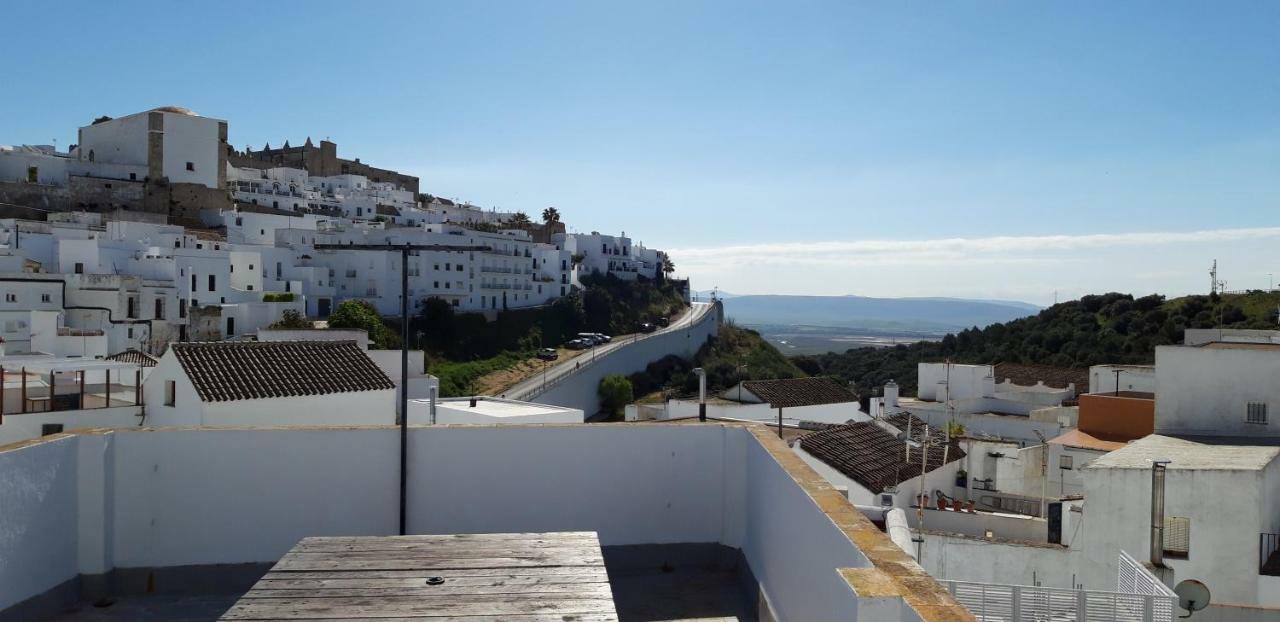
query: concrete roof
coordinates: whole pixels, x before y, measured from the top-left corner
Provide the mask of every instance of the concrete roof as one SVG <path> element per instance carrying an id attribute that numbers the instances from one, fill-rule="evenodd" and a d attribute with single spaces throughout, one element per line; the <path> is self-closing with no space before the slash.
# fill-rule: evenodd
<path id="1" fill-rule="evenodd" d="M 484 397 L 480 397 L 475 400 L 476 405 L 471 407 L 469 398 L 444 399 L 438 402 L 438 407 L 464 411 L 488 417 L 500 418 L 562 413 L 570 410 L 563 407 L 525 402 Z M 413 401 L 423 403 L 430 401 L 419 399 Z"/>
<path id="2" fill-rule="evenodd" d="M 1095 460 L 1088 468 L 1150 469 L 1153 460 L 1169 460 L 1168 470 L 1261 470 L 1280 455 L 1280 447 L 1209 444 L 1200 443 L 1172 437 L 1153 434 L 1130 443 L 1125 446 Z"/>

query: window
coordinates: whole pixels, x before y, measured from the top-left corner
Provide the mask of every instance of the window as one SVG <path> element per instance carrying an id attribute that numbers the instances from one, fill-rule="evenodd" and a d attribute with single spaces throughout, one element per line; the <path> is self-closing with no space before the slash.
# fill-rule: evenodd
<path id="1" fill-rule="evenodd" d="M 1263 402 L 1248 402 L 1246 412 L 1246 422 L 1252 424 L 1266 425 L 1268 422 L 1267 403 Z"/>
<path id="2" fill-rule="evenodd" d="M 193 272 L 190 278 L 190 289 L 193 293 L 197 288 L 197 275 Z"/>
<path id="3" fill-rule="evenodd" d="M 127 336 L 130 340 L 134 338 L 134 328 L 130 326 L 127 330 Z"/>
<path id="4" fill-rule="evenodd" d="M 187 318 L 187 301 L 184 299 L 179 299 L 179 318 Z"/>
<path id="5" fill-rule="evenodd" d="M 226 321 L 226 335 L 231 336 L 235 335 L 235 317 L 228 317 Z"/>
<path id="6" fill-rule="evenodd" d="M 136 181 L 136 173 L 130 173 L 129 176 L 130 180 L 132 181 Z"/>
<path id="7" fill-rule="evenodd" d="M 11 302 L 9 303 L 17 302 L 17 297 L 15 293 L 6 293 L 5 298 L 6 302 Z"/>
<path id="8" fill-rule="evenodd" d="M 127 310 L 126 314 L 128 318 L 138 318 L 138 299 L 134 297 L 129 297 L 127 300 Z"/>
<path id="9" fill-rule="evenodd" d="M 28 183 L 37 183 L 38 179 L 38 167 L 34 166 L 30 166 L 27 170 L 27 179 Z"/>
<path id="10" fill-rule="evenodd" d="M 154 302 L 154 319 L 165 319 L 164 312 L 164 298 L 156 298 Z"/>
<path id="11" fill-rule="evenodd" d="M 1163 547 L 1165 556 L 1184 559 L 1188 558 L 1189 552 L 1189 543 L 1190 519 L 1185 517 L 1166 517 L 1163 532 L 1164 543 Z"/>
<path id="12" fill-rule="evenodd" d="M 164 402 L 165 406 L 176 406 L 176 382 L 171 380 L 167 380 L 164 385 L 165 389 Z"/>
<path id="13" fill-rule="evenodd" d="M 84 274 L 84 264 L 80 262 L 74 263 L 74 273 L 79 274 Z"/>
<path id="14" fill-rule="evenodd" d="M 51 302 L 51 294 L 45 293 L 41 295 L 41 300 L 42 302 L 47 303 Z"/>
<path id="15" fill-rule="evenodd" d="M 187 171 L 195 171 L 194 163 L 189 161 L 187 161 L 185 166 Z"/>
<path id="16" fill-rule="evenodd" d="M 1063 470 L 1072 470 L 1074 462 L 1073 456 L 1067 455 L 1063 455 L 1059 457 L 1059 468 Z"/>
<path id="17" fill-rule="evenodd" d="M 458 264 L 456 268 L 456 271 L 461 272 L 463 271 L 463 267 L 462 264 Z"/>
<path id="18" fill-rule="evenodd" d="M 208 291 L 212 292 L 216 290 L 216 276 L 211 274 L 207 277 L 208 283 Z"/>

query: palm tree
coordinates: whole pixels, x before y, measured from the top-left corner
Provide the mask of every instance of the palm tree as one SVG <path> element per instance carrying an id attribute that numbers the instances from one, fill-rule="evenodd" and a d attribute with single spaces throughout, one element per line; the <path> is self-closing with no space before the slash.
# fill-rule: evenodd
<path id="1" fill-rule="evenodd" d="M 521 211 L 516 213 L 510 218 L 510 223 L 518 225 L 526 225 L 530 223 L 530 219 L 528 215 Z"/>
<path id="2" fill-rule="evenodd" d="M 542 218 L 545 224 L 555 223 L 560 221 L 560 214 L 555 207 L 548 207 L 542 211 Z"/>

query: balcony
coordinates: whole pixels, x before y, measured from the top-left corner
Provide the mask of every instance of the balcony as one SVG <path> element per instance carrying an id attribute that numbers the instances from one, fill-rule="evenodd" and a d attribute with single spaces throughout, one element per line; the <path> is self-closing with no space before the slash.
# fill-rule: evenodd
<path id="1" fill-rule="evenodd" d="M 585 530 L 597 534 L 620 619 L 916 620 L 930 622 L 973 619 L 939 584 L 931 579 L 838 492 L 807 467 L 772 432 L 758 425 L 668 424 L 425 426 L 409 429 L 405 508 L 408 534 L 528 534 Z M 397 532 L 400 504 L 398 430 L 392 426 L 316 428 L 134 428 L 59 435 L 0 452 L 0 472 L 40 489 L 35 501 L 26 486 L 0 487 L 0 519 L 9 531 L 27 536 L 0 540 L 0 612 L 26 600 L 59 612 L 76 605 L 65 586 L 83 575 L 103 575 L 112 587 L 116 619 L 214 619 L 304 537 L 390 535 Z M 63 621 L 97 620 L 92 583 L 87 581 L 87 602 Z M 625 487 L 616 469 L 591 468 L 591 464 L 623 467 Z M 198 596 L 156 596 L 160 591 Z M 446 582 L 459 574 L 445 569 Z"/>

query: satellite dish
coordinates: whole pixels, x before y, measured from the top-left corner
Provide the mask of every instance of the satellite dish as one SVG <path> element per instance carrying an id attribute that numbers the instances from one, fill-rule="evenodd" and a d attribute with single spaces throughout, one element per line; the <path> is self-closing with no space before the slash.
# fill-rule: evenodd
<path id="1" fill-rule="evenodd" d="M 1210 602 L 1210 592 L 1206 585 L 1197 580 L 1189 579 L 1180 582 L 1174 589 L 1175 594 L 1179 597 L 1179 606 L 1186 611 L 1193 613 L 1208 606 Z"/>

